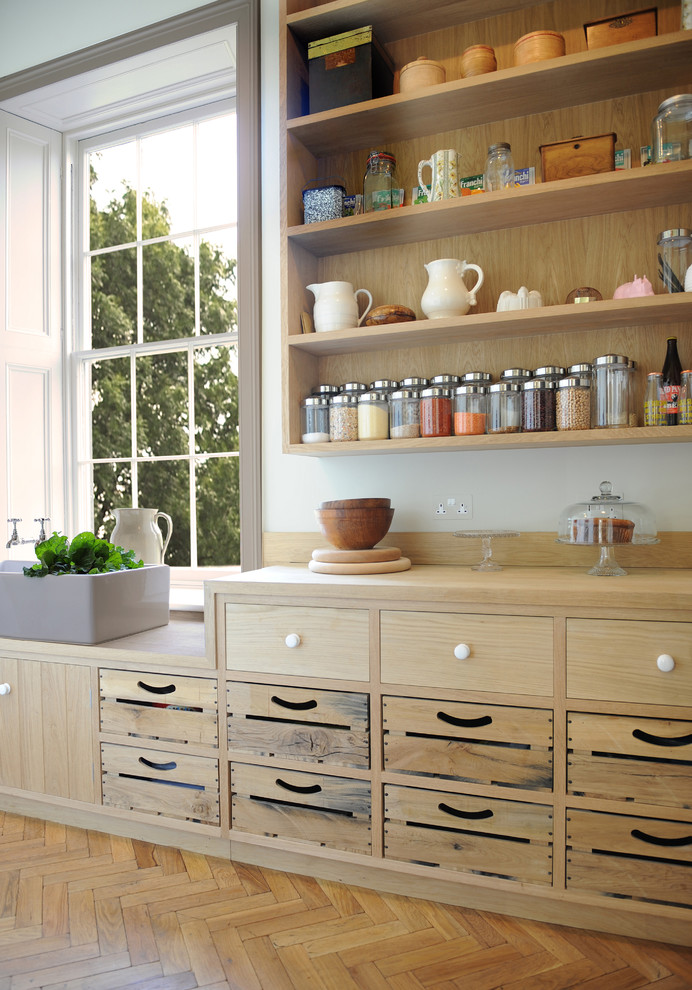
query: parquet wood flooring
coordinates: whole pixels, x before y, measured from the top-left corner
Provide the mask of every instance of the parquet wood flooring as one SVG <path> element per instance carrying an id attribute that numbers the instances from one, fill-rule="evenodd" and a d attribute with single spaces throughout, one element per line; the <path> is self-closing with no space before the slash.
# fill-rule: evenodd
<path id="1" fill-rule="evenodd" d="M 321 990 L 639 990 L 692 990 L 692 950 L 479 912 L 216 859 L 189 852 L 0 812 L 0 990 Z"/>

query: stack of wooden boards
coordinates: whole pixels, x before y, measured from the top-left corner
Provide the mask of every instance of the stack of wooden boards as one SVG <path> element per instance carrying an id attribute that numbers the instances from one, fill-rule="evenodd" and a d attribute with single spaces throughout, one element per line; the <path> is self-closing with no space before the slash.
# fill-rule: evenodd
<path id="1" fill-rule="evenodd" d="M 401 549 L 394 547 L 376 547 L 372 549 L 356 550 L 341 550 L 334 548 L 319 548 L 314 550 L 308 566 L 311 571 L 324 574 L 349 574 L 388 573 L 407 570 L 411 567 L 411 560 L 401 555 Z"/>

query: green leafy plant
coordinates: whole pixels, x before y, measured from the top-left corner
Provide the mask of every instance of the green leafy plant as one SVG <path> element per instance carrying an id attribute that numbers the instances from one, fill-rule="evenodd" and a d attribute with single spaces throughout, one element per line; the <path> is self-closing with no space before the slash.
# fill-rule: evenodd
<path id="1" fill-rule="evenodd" d="M 79 575 L 105 573 L 142 567 L 144 562 L 137 559 L 134 550 L 126 550 L 94 535 L 88 531 L 77 534 L 70 543 L 67 537 L 54 531 L 51 537 L 36 545 L 35 551 L 39 562 L 24 569 L 24 574 L 31 577 L 42 577 L 50 575 L 81 574 Z"/>

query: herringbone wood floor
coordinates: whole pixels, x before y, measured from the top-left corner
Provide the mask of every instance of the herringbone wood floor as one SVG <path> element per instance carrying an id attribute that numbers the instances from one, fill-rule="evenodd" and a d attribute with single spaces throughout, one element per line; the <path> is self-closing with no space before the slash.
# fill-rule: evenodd
<path id="1" fill-rule="evenodd" d="M 189 990 L 466 990 L 564 990 L 575 987 L 591 990 L 690 990 L 692 986 L 692 950 L 519 920 L 252 867 L 151 844 L 0 812 L 0 990 Z"/>

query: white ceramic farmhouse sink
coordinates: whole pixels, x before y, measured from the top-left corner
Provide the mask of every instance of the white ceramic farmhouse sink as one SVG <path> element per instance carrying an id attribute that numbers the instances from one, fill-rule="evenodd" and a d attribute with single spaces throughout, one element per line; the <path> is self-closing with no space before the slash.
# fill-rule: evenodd
<path id="1" fill-rule="evenodd" d="M 42 578 L 26 577 L 22 570 L 36 561 L 0 561 L 0 637 L 91 645 L 167 624 L 169 619 L 170 568 L 166 565 L 155 565 L 103 574 L 47 576 Z"/>

